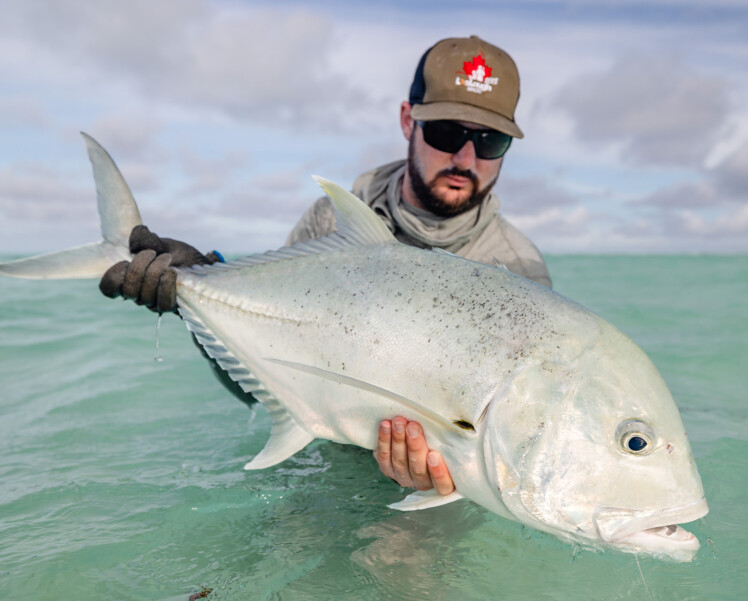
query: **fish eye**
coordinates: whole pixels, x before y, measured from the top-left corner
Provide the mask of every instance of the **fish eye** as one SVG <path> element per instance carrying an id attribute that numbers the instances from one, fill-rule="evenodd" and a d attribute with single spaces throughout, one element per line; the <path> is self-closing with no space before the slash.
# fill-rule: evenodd
<path id="1" fill-rule="evenodd" d="M 644 450 L 648 444 L 646 440 L 642 437 L 637 435 L 633 435 L 627 439 L 626 444 L 628 449 L 633 452 L 640 452 Z"/>
<path id="2" fill-rule="evenodd" d="M 650 427 L 645 423 L 639 420 L 626 420 L 619 425 L 617 429 L 616 436 L 622 450 L 629 454 L 638 455 L 645 455 L 651 452 L 654 448 L 655 437 Z"/>

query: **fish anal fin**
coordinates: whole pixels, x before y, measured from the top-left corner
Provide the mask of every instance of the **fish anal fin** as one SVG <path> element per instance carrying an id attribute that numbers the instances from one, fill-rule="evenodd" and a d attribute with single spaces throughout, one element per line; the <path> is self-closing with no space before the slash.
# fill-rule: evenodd
<path id="1" fill-rule="evenodd" d="M 315 437 L 299 426 L 288 412 L 278 410 L 271 412 L 273 423 L 270 437 L 262 451 L 252 460 L 244 466 L 244 470 L 255 470 L 267 468 L 282 462 L 290 457 L 313 441 Z"/>

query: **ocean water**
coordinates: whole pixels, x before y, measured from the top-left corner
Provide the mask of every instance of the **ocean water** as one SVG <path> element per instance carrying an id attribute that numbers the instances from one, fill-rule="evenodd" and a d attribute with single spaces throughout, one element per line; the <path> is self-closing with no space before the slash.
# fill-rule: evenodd
<path id="1" fill-rule="evenodd" d="M 385 507 L 404 496 L 398 487 L 380 475 L 369 452 L 317 440 L 284 464 L 259 472 L 244 472 L 241 466 L 264 446 L 270 423 L 262 408 L 249 409 L 226 393 L 214 379 L 177 317 L 165 316 L 158 330 L 156 316 L 128 302 L 103 299 L 93 281 L 31 281 L 0 279 L 0 600 L 186 600 L 199 592 L 214 600 L 530 599 L 535 600 L 743 600 L 748 589 L 748 256 L 551 256 L 548 261 L 556 289 L 601 314 L 638 342 L 658 366 L 677 400 L 690 437 L 711 509 L 710 514 L 689 526 L 703 544 L 692 564 L 675 564 L 626 554 L 583 550 L 494 515 L 465 500 L 428 511 L 401 513 Z"/>

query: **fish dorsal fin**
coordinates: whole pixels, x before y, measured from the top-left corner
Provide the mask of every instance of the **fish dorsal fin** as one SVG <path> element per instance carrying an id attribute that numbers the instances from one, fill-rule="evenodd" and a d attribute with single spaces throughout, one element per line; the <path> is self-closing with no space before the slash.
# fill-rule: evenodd
<path id="1" fill-rule="evenodd" d="M 269 413 L 273 423 L 270 437 L 262 451 L 251 461 L 245 465 L 245 469 L 250 470 L 266 468 L 286 460 L 314 440 L 314 436 L 298 425 L 291 415 L 278 400 L 237 358 L 211 331 L 199 317 L 185 305 L 180 304 L 179 311 L 189 329 L 210 357 L 214 359 L 244 391 L 250 393 L 262 403 Z"/>
<path id="2" fill-rule="evenodd" d="M 375 244 L 389 242 L 395 240 L 394 236 L 383 222 L 369 206 L 354 195 L 333 182 L 319 176 L 312 176 L 330 199 L 334 208 L 337 222 L 337 235 L 355 245 Z"/>
<path id="3" fill-rule="evenodd" d="M 202 275 L 219 270 L 229 270 L 259 264 L 330 252 L 356 246 L 375 244 L 399 243 L 384 223 L 369 206 L 351 193 L 331 181 L 318 176 L 313 176 L 331 200 L 336 216 L 337 230 L 326 236 L 317 239 L 301 242 L 272 251 L 248 256 L 226 262 L 205 266 L 199 265 L 188 268 L 193 274 Z"/>

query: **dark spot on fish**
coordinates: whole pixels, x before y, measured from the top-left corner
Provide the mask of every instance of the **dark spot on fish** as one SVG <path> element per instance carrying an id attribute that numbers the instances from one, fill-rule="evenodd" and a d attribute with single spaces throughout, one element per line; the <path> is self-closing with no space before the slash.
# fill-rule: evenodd
<path id="1" fill-rule="evenodd" d="M 457 420 L 453 422 L 453 423 L 462 429 L 465 430 L 475 431 L 475 427 L 469 422 L 465 420 Z"/>

